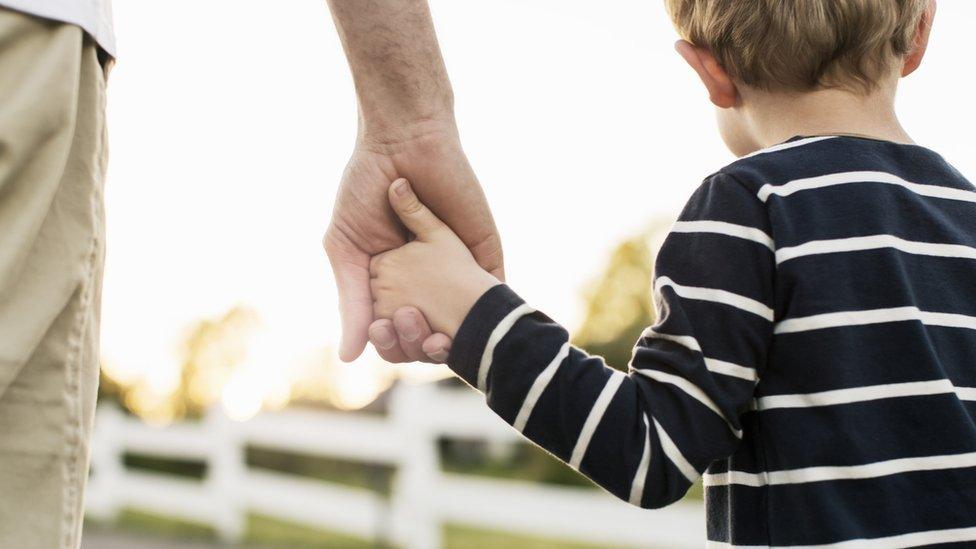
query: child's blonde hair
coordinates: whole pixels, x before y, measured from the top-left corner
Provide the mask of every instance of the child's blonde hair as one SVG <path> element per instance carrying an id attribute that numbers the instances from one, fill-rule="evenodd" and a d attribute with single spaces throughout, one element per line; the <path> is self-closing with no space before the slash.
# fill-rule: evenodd
<path id="1" fill-rule="evenodd" d="M 917 28 L 929 0 L 665 0 L 667 8 L 681 37 L 711 52 L 733 78 L 747 85 L 770 91 L 805 91 L 822 87 L 835 87 L 864 91 L 873 89 L 882 75 L 891 68 L 891 62 L 912 52 Z"/>

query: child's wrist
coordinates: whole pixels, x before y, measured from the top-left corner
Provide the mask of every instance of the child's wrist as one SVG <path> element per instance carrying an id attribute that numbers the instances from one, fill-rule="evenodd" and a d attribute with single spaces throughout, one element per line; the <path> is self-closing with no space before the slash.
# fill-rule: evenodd
<path id="1" fill-rule="evenodd" d="M 444 333 L 453 339 L 457 334 L 458 330 L 476 303 L 487 291 L 501 283 L 496 277 L 484 271 L 483 276 L 479 276 L 475 279 L 468 280 L 463 286 L 459 288 L 451 295 L 445 296 L 451 305 L 450 310 L 446 323 Z"/>
<path id="2" fill-rule="evenodd" d="M 453 338 L 447 363 L 451 369 L 470 385 L 477 387 L 481 361 L 490 337 L 498 328 L 499 324 L 516 309 L 525 306 L 525 302 L 506 285 L 498 283 L 481 295 L 468 313 L 461 326 Z"/>

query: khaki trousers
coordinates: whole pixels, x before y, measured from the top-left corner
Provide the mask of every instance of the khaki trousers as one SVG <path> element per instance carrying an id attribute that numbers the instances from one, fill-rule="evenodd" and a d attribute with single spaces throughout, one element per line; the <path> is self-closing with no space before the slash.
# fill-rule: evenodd
<path id="1" fill-rule="evenodd" d="M 104 245 L 103 184 L 106 160 L 105 105 L 105 75 L 96 45 L 77 27 L 40 19 L 0 8 L 0 548 L 78 548 L 83 516 L 83 493 L 88 473 L 90 435 L 97 389 L 99 307 Z"/>

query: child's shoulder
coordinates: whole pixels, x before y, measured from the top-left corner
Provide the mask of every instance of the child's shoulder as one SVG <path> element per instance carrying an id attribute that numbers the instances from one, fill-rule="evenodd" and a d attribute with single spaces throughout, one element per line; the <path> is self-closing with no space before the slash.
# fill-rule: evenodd
<path id="1" fill-rule="evenodd" d="M 817 136 L 813 137 L 795 137 L 782 143 L 771 146 L 739 158 L 705 179 L 728 178 L 734 180 L 751 191 L 758 194 L 761 188 L 766 185 L 814 175 L 825 168 L 830 169 L 829 164 L 838 164 L 843 162 L 846 155 L 843 151 L 844 147 L 835 136 Z"/>
<path id="2" fill-rule="evenodd" d="M 969 190 L 973 186 L 939 154 L 925 147 L 865 137 L 839 135 L 832 136 L 798 137 L 739 158 L 705 180 L 725 178 L 735 180 L 765 202 L 769 193 L 784 185 L 819 187 L 831 183 L 831 178 L 840 180 L 882 177 L 887 180 L 925 183 L 938 180 L 942 185 Z"/>
<path id="3" fill-rule="evenodd" d="M 885 149 L 894 143 L 865 139 L 854 139 L 841 136 L 799 136 L 739 158 L 706 177 L 693 198 L 725 196 L 727 202 L 757 202 L 765 206 L 767 196 L 772 188 L 800 180 L 815 178 L 834 173 L 880 169 L 883 165 L 891 164 L 892 152 Z"/>

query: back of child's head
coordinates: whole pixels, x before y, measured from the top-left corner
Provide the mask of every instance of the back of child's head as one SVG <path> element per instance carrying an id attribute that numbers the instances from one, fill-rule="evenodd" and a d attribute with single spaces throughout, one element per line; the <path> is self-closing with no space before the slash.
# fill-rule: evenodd
<path id="1" fill-rule="evenodd" d="M 913 51 L 916 30 L 930 0 L 665 0 L 667 8 L 682 38 L 711 52 L 730 76 L 742 84 L 767 91 L 807 91 L 820 88 L 844 88 L 856 91 L 870 91 L 895 62 Z"/>

